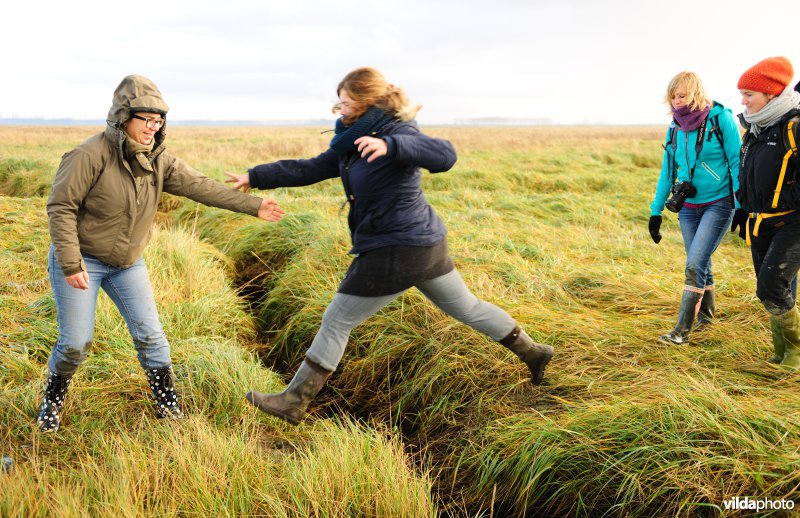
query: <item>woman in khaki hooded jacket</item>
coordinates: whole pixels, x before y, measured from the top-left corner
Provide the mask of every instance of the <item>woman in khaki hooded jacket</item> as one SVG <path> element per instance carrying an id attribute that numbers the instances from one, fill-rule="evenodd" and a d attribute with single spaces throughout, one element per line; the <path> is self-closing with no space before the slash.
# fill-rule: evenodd
<path id="1" fill-rule="evenodd" d="M 210 179 L 196 171 L 165 149 L 167 106 L 155 84 L 142 76 L 132 75 L 124 78 L 115 91 L 105 131 L 90 138 L 65 155 L 56 174 L 47 207 L 52 244 L 48 261 L 48 269 L 57 309 L 59 336 L 50 356 L 44 395 L 37 422 L 41 431 L 56 431 L 60 424 L 60 414 L 71 377 L 85 359 L 92 341 L 96 301 L 100 287 L 108 294 L 125 319 L 152 391 L 158 417 L 181 418 L 182 414 L 173 386 L 169 345 L 159 319 L 148 273 L 142 255 L 149 239 L 161 192 L 187 197 L 204 204 L 256 216 L 267 221 L 279 221 L 284 211 L 272 200 L 250 196 Z"/>

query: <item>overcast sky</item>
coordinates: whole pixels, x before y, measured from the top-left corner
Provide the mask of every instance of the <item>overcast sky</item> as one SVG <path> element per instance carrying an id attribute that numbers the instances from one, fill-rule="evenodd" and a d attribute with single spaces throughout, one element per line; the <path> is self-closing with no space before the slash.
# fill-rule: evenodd
<path id="1" fill-rule="evenodd" d="M 170 107 L 170 120 L 294 120 L 330 118 L 336 84 L 348 71 L 360 66 L 374 66 L 424 108 L 417 117 L 422 124 L 449 123 L 462 119 L 487 117 L 546 118 L 558 123 L 666 123 L 668 119 L 662 100 L 668 80 L 683 69 L 699 73 L 712 97 L 740 113 L 737 80 L 744 70 L 767 56 L 786 55 L 800 72 L 800 1 L 774 0 L 765 3 L 722 0 L 605 0 L 402 0 L 398 1 L 266 0 L 164 0 L 148 2 L 17 0 L 4 2 L 0 10 L 0 49 L 4 71 L 0 85 L 0 117 L 105 119 L 115 87 L 123 76 L 137 72 L 156 82 Z"/>

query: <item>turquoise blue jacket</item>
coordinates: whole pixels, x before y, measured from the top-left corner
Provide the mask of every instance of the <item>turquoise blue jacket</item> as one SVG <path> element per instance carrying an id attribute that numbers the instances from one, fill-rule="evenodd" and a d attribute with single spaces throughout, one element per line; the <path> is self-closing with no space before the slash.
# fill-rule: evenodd
<path id="1" fill-rule="evenodd" d="M 731 110 L 715 102 L 709 113 L 703 145 L 698 157 L 695 149 L 698 130 L 687 133 L 679 130 L 674 121 L 669 126 L 675 130 L 676 145 L 674 160 L 676 167 L 675 173 L 671 170 L 673 149 L 669 143 L 669 130 L 665 139 L 665 148 L 660 175 L 651 207 L 651 215 L 660 215 L 671 193 L 671 187 L 676 182 L 689 181 L 691 167 L 696 163 L 692 184 L 698 189 L 695 197 L 686 199 L 688 203 L 701 204 L 717 200 L 728 196 L 739 189 L 738 181 L 741 143 L 741 134 Z M 724 149 L 717 138 L 712 132 L 712 119 L 717 115 L 719 127 L 713 131 L 721 131 Z M 740 208 L 739 204 L 734 195 L 735 208 Z M 677 181 L 672 175 L 677 174 Z"/>

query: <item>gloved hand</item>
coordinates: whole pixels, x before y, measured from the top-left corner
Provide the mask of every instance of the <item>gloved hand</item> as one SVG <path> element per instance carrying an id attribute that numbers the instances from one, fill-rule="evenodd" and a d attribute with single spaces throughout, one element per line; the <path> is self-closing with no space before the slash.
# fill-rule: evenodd
<path id="1" fill-rule="evenodd" d="M 735 210 L 731 226 L 731 232 L 735 232 L 738 226 L 739 229 L 738 234 L 741 239 L 746 239 L 746 235 L 749 216 L 749 213 L 743 209 L 740 208 Z"/>
<path id="2" fill-rule="evenodd" d="M 648 226 L 649 232 L 654 243 L 658 244 L 662 237 L 660 233 L 660 227 L 662 223 L 662 216 L 658 215 L 659 216 L 651 216 L 649 220 L 649 224 Z"/>

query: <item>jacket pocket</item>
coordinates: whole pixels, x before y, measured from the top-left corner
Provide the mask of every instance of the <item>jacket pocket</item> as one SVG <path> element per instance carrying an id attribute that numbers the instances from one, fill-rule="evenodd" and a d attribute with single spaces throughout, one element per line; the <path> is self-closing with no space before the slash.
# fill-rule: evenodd
<path id="1" fill-rule="evenodd" d="M 701 164 L 704 169 L 713 177 L 718 181 L 722 180 L 721 179 L 721 178 L 706 162 L 702 162 Z"/>

